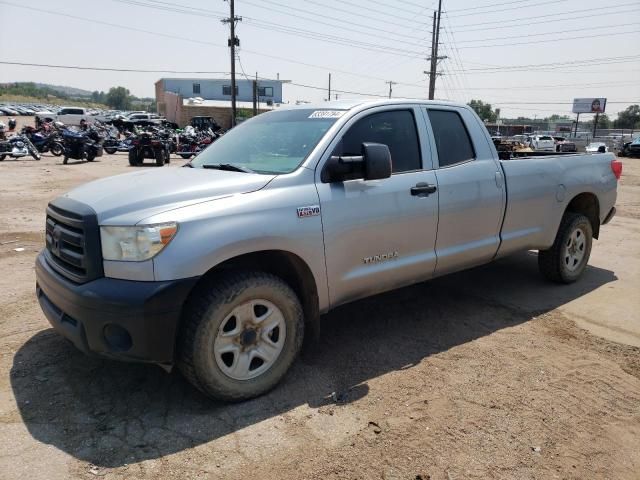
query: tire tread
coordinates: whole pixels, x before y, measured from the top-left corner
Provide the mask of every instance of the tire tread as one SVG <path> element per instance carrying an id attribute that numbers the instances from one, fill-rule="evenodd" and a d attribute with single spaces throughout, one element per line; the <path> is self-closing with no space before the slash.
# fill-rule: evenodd
<path id="1" fill-rule="evenodd" d="M 179 337 L 177 363 L 178 368 L 188 381 L 206 395 L 213 395 L 197 373 L 196 360 L 197 337 L 201 325 L 205 320 L 208 312 L 230 302 L 245 289 L 254 285 L 264 286 L 266 284 L 288 296 L 292 296 L 297 300 L 295 305 L 299 318 L 303 318 L 302 309 L 300 303 L 292 289 L 282 280 L 276 276 L 265 272 L 255 271 L 236 271 L 217 276 L 199 285 L 186 305 Z M 255 395 L 240 392 L 218 386 L 213 394 L 217 398 L 234 402 L 251 398 Z M 286 367 L 287 371 L 301 348 L 304 333 L 303 322 L 301 322 L 300 328 L 296 329 L 297 337 L 294 341 L 295 349 L 295 354 Z"/>

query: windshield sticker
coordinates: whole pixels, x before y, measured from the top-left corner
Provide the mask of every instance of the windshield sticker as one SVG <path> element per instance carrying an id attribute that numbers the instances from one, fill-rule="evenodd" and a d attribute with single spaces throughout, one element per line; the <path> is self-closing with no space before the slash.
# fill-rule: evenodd
<path id="1" fill-rule="evenodd" d="M 312 113 L 308 118 L 318 118 L 323 119 L 340 118 L 346 112 L 343 110 L 319 110 Z"/>

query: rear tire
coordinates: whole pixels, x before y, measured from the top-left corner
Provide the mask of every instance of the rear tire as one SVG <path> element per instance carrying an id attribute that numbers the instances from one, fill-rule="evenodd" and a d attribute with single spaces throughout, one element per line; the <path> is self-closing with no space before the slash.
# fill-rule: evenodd
<path id="1" fill-rule="evenodd" d="M 185 308 L 179 340 L 178 367 L 186 378 L 197 388 L 210 397 L 228 401 L 238 401 L 255 397 L 265 393 L 277 385 L 289 369 L 300 350 L 304 334 L 303 311 L 299 300 L 291 288 L 280 278 L 264 272 L 232 272 L 198 286 Z"/>
<path id="2" fill-rule="evenodd" d="M 68 156 L 65 155 L 63 159 L 63 164 L 67 164 L 68 162 Z"/>
<path id="3" fill-rule="evenodd" d="M 164 149 L 156 149 L 154 152 L 155 161 L 157 166 L 161 167 L 164 165 L 165 161 L 165 154 Z"/>
<path id="4" fill-rule="evenodd" d="M 135 149 L 131 149 L 128 153 L 128 158 L 130 166 L 138 166 L 140 163 L 137 153 Z"/>
<path id="5" fill-rule="evenodd" d="M 104 149 L 107 154 L 112 155 L 116 153 L 118 148 L 106 147 Z"/>
<path id="6" fill-rule="evenodd" d="M 64 152 L 64 148 L 62 145 L 55 143 L 51 146 L 50 150 L 53 155 L 57 157 L 62 155 Z"/>
<path id="7" fill-rule="evenodd" d="M 180 153 L 179 155 L 184 159 L 190 159 L 192 155 L 193 154 L 188 154 Z"/>
<path id="8" fill-rule="evenodd" d="M 592 246 L 592 226 L 588 218 L 582 214 L 570 212 L 566 212 L 562 219 L 553 245 L 547 250 L 540 250 L 538 256 L 538 263 L 541 274 L 547 279 L 557 283 L 569 284 L 578 280 L 586 268 L 589 259 Z"/>

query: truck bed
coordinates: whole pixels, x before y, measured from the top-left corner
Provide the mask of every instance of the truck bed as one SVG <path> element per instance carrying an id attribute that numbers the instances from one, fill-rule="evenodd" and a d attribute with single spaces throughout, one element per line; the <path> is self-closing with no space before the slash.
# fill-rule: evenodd
<path id="1" fill-rule="evenodd" d="M 507 206 L 501 232 L 501 244 L 497 256 L 503 256 L 522 249 L 546 249 L 552 245 L 561 219 L 567 205 L 579 195 L 593 195 L 597 201 L 598 208 L 597 214 L 601 223 L 613 207 L 616 199 L 616 179 L 611 169 L 611 163 L 615 157 L 612 153 L 585 154 L 565 153 L 550 155 L 530 155 L 500 161 L 506 181 L 507 191 Z"/>

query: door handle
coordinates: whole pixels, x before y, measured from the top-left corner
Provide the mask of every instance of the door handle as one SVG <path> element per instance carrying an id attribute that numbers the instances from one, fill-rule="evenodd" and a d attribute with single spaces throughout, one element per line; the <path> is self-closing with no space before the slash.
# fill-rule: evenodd
<path id="1" fill-rule="evenodd" d="M 425 197 L 437 191 L 437 186 L 429 184 L 424 182 L 420 182 L 410 189 L 411 195 L 414 196 Z"/>

